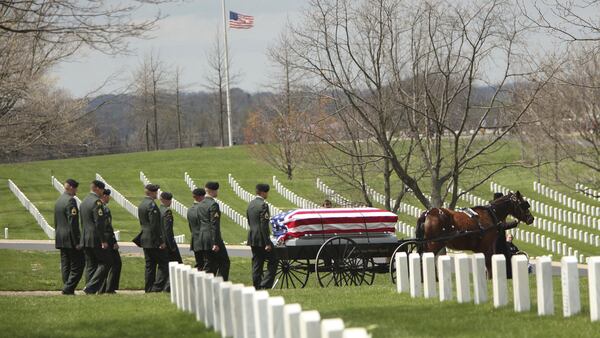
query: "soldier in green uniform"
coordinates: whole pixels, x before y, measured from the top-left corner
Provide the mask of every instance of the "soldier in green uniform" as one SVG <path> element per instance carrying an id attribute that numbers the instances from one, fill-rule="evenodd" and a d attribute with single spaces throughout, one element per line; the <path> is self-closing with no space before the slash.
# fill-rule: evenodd
<path id="1" fill-rule="evenodd" d="M 218 195 L 219 184 L 216 182 L 207 182 L 205 185 L 206 195 L 205 199 L 199 204 L 198 211 L 200 222 L 200 229 L 199 244 L 204 254 L 206 261 L 206 271 L 223 277 L 224 281 L 228 280 L 230 264 L 229 256 L 221 235 L 220 224 L 221 212 L 218 204 L 215 199 Z"/>
<path id="2" fill-rule="evenodd" d="M 192 195 L 194 202 L 192 206 L 188 210 L 187 217 L 191 235 L 191 239 L 190 250 L 194 252 L 195 259 L 196 263 L 195 267 L 200 271 L 205 269 L 206 262 L 204 253 L 210 250 L 210 247 L 201 245 L 203 243 L 208 242 L 209 232 L 206 228 L 204 232 L 201 232 L 201 227 L 199 211 L 200 203 L 205 199 L 206 191 L 202 188 L 197 188 L 193 190 Z"/>
<path id="3" fill-rule="evenodd" d="M 83 274 L 85 259 L 80 242 L 81 236 L 79 225 L 79 212 L 75 198 L 78 186 L 78 182 L 72 179 L 67 179 L 64 184 L 64 192 L 56 202 L 54 214 L 55 238 L 55 247 L 60 250 L 61 260 L 61 269 L 63 285 L 62 294 L 69 295 L 74 295 L 74 292 Z"/>
<path id="4" fill-rule="evenodd" d="M 111 266 L 108 275 L 99 292 L 100 293 L 115 293 L 119 288 L 120 275 L 122 266 L 122 261 L 120 256 L 118 243 L 114 233 L 114 229 L 112 223 L 112 217 L 111 212 L 108 206 L 110 199 L 111 189 L 105 189 L 101 198 L 102 203 L 103 201 L 103 207 L 106 223 L 106 231 L 111 233 L 108 241 L 109 247 L 107 250 L 109 255 L 111 256 Z"/>
<path id="5" fill-rule="evenodd" d="M 155 292 L 168 291 L 169 287 L 168 282 L 169 273 L 168 268 L 168 255 L 164 232 L 161 222 L 160 212 L 158 207 L 155 202 L 159 185 L 149 184 L 145 186 L 145 192 L 146 196 L 142 201 L 138 207 L 138 212 L 141 228 L 141 232 L 138 236 L 140 245 L 143 249 L 145 258 L 145 292 Z"/>
<path id="6" fill-rule="evenodd" d="M 162 192 L 160 196 L 160 200 L 161 204 L 159 207 L 161 218 L 162 225 L 165 233 L 166 239 L 165 238 L 169 256 L 169 261 L 175 261 L 181 263 L 183 262 L 176 242 L 174 236 L 174 219 L 172 211 L 170 208 L 172 201 L 173 195 L 169 192 Z"/>
<path id="7" fill-rule="evenodd" d="M 268 184 L 257 184 L 256 189 L 257 197 L 248 204 L 247 215 L 249 226 L 247 245 L 251 246 L 252 254 L 252 274 L 253 284 L 256 289 L 268 289 L 272 287 L 275 277 L 277 265 L 277 261 L 273 251 L 273 245 L 270 239 L 270 229 L 269 231 L 270 217 L 269 208 L 266 202 L 270 188 Z M 267 260 L 267 269 L 266 273 L 263 272 L 264 264 Z"/>
<path id="8" fill-rule="evenodd" d="M 103 182 L 94 179 L 91 184 L 91 192 L 82 202 L 80 207 L 81 211 L 82 235 L 81 241 L 86 257 L 86 279 L 87 283 L 83 291 L 87 294 L 94 294 L 98 292 L 107 275 L 111 265 L 111 257 L 108 251 L 109 246 L 108 241 L 111 235 L 107 229 L 106 224 L 106 218 L 104 213 L 103 204 L 99 197 L 102 196 L 105 186 Z"/>

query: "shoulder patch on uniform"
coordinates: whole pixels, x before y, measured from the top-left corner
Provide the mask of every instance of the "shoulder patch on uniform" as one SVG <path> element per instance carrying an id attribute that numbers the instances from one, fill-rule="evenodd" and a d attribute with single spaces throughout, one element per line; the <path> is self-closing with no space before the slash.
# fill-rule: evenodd
<path id="1" fill-rule="evenodd" d="M 96 203 L 96 205 L 101 206 L 102 204 L 101 200 L 97 200 Z"/>
<path id="2" fill-rule="evenodd" d="M 71 215 L 75 216 L 76 214 L 77 216 L 77 209 L 78 208 L 74 207 L 71 209 Z"/>
<path id="3" fill-rule="evenodd" d="M 220 217 L 219 212 L 215 212 L 213 216 L 215 218 L 219 218 Z"/>
<path id="4" fill-rule="evenodd" d="M 104 212 L 103 214 L 102 208 L 99 208 L 98 210 L 98 214 L 99 216 L 103 216 Z"/>

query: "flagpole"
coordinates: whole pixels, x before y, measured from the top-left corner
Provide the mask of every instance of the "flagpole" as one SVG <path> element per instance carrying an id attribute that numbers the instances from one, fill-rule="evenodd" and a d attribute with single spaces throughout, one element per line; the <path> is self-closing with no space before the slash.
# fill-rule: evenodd
<path id="1" fill-rule="evenodd" d="M 228 144 L 230 148 L 233 145 L 232 140 L 231 115 L 230 89 L 229 86 L 229 68 L 228 45 L 228 40 L 227 36 L 228 22 L 226 14 L 225 0 L 222 0 L 223 24 L 223 30 L 225 49 L 225 76 L 226 98 L 227 112 L 228 134 Z"/>

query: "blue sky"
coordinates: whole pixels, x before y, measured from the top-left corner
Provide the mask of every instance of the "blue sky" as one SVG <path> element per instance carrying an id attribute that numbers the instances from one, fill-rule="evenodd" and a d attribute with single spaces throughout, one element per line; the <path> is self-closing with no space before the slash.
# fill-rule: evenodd
<path id="1" fill-rule="evenodd" d="M 111 75 L 117 74 L 117 79 L 105 88 L 102 92 L 108 92 L 124 86 L 145 55 L 154 50 L 167 65 L 183 67 L 182 83 L 187 84 L 187 90 L 202 90 L 207 72 L 206 54 L 212 46 L 216 37 L 223 38 L 216 32 L 222 25 L 221 0 L 198 0 L 160 6 L 162 14 L 167 15 L 150 35 L 155 38 L 148 40 L 133 40 L 129 43 L 132 50 L 131 55 L 121 56 L 109 56 L 96 52 L 82 51 L 67 62 L 60 64 L 54 71 L 58 85 L 68 90 L 76 96 L 81 96 L 97 88 Z M 267 48 L 273 44 L 288 20 L 300 15 L 307 0 L 226 0 L 227 9 L 255 17 L 255 28 L 248 30 L 229 30 L 229 41 L 233 71 L 241 74 L 237 86 L 249 91 L 259 91 L 267 84 L 270 73 L 270 68 L 266 54 Z"/>

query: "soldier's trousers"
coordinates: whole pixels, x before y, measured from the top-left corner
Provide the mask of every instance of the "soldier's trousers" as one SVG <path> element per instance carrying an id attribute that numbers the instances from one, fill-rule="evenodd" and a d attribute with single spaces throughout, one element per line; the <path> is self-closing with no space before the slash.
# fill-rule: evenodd
<path id="1" fill-rule="evenodd" d="M 87 282 L 84 291 L 87 293 L 97 293 L 100 289 L 105 280 L 112 265 L 112 257 L 110 253 L 113 250 L 98 248 L 86 248 L 84 249 L 86 260 L 86 272 Z"/>
<path id="2" fill-rule="evenodd" d="M 252 254 L 252 272 L 253 284 L 256 289 L 270 289 L 273 285 L 276 273 L 277 265 L 277 261 L 273 251 L 267 252 L 264 247 L 258 246 L 251 246 Z M 264 266 L 265 260 L 267 263 L 267 271 L 264 273 Z"/>
<path id="3" fill-rule="evenodd" d="M 166 249 L 162 250 L 157 248 L 144 248 L 145 264 L 145 292 L 160 292 L 169 290 L 169 272 L 168 267 L 169 257 Z"/>
<path id="4" fill-rule="evenodd" d="M 109 253 L 112 259 L 112 264 L 106 278 L 99 291 L 99 293 L 113 293 L 119 289 L 120 277 L 122 266 L 122 261 L 118 250 L 110 249 Z"/>
<path id="5" fill-rule="evenodd" d="M 177 246 L 176 245 L 174 250 L 169 250 L 169 261 L 175 261 L 181 263 L 183 263 L 181 255 L 179 250 Z"/>
<path id="6" fill-rule="evenodd" d="M 61 270 L 63 285 L 63 293 L 68 294 L 73 294 L 77 286 L 82 277 L 84 268 L 85 260 L 83 251 L 81 250 L 65 248 L 60 248 L 61 260 Z"/>
<path id="7" fill-rule="evenodd" d="M 200 251 L 194 251 L 194 254 L 196 263 L 195 268 L 196 266 L 197 270 L 201 271 L 206 269 L 206 265 L 207 263 L 205 258 L 206 254 L 205 256 L 206 251 Z"/>
<path id="8" fill-rule="evenodd" d="M 224 281 L 228 281 L 230 266 L 230 260 L 224 243 L 217 244 L 220 249 L 218 252 L 210 251 L 204 251 L 206 262 L 206 269 L 205 269 L 208 273 L 212 273 L 216 276 L 221 276 Z"/>

